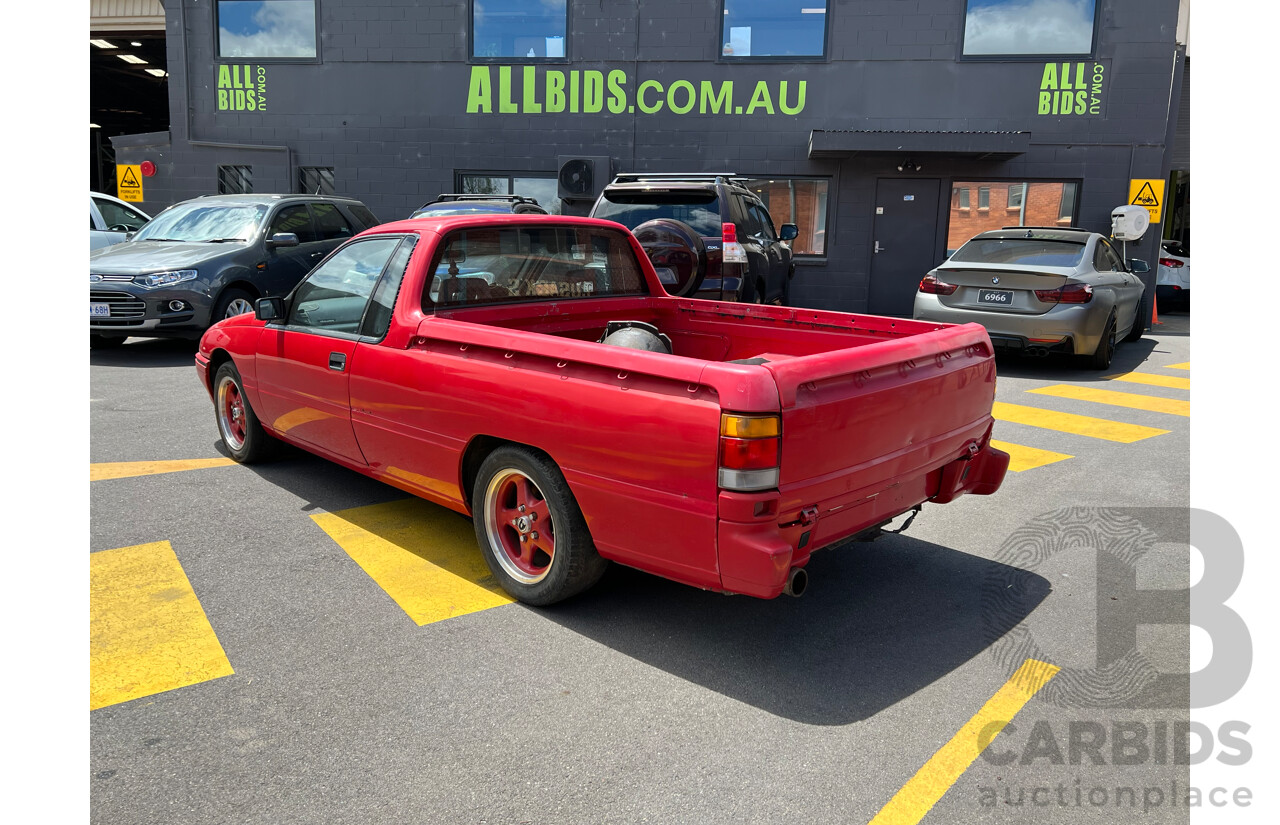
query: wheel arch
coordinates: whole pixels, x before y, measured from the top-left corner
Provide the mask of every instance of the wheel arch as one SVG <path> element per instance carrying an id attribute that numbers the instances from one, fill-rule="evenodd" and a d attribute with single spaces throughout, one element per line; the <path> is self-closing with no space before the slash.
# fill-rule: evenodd
<path id="1" fill-rule="evenodd" d="M 481 467 L 485 460 L 498 449 L 505 446 L 522 447 L 533 451 L 545 457 L 563 472 L 563 467 L 551 454 L 536 445 L 489 435 L 482 434 L 474 436 L 464 449 L 460 464 L 460 488 L 468 513 L 473 513 L 472 492 Z"/>
<path id="2" fill-rule="evenodd" d="M 214 392 L 214 386 L 217 373 L 223 364 L 234 361 L 231 355 L 227 350 L 221 348 L 216 348 L 210 353 L 206 378 L 208 388 L 211 394 Z"/>

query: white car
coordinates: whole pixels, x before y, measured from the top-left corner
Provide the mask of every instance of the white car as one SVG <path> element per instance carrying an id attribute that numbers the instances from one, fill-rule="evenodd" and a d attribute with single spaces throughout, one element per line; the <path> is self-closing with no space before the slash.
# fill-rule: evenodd
<path id="1" fill-rule="evenodd" d="M 117 198 L 104 194 L 90 191 L 90 249 L 93 250 L 125 241 L 128 233 L 134 232 L 150 221 L 150 216 L 139 209 Z"/>
<path id="2" fill-rule="evenodd" d="M 1190 265 L 1189 254 L 1185 254 L 1181 242 L 1174 240 L 1165 240 L 1161 242 L 1162 250 L 1157 271 L 1157 297 L 1162 306 L 1168 303 L 1174 303 L 1189 307 Z"/>

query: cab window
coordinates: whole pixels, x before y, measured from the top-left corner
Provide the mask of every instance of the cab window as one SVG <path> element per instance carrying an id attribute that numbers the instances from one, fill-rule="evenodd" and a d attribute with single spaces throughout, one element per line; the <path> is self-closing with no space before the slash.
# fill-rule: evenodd
<path id="1" fill-rule="evenodd" d="M 318 267 L 296 288 L 290 303 L 287 325 L 329 331 L 356 334 L 376 284 L 393 253 L 402 240 L 398 235 L 355 242 L 341 249 Z"/>

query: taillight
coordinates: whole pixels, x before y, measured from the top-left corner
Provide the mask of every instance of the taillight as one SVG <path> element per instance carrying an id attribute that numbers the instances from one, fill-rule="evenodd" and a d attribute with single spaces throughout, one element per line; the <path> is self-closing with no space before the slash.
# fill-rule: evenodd
<path id="1" fill-rule="evenodd" d="M 1085 304 L 1092 300 L 1092 287 L 1087 284 L 1069 284 L 1057 289 L 1049 290 L 1035 290 L 1035 294 L 1040 301 L 1047 303 Z"/>
<path id="2" fill-rule="evenodd" d="M 1180 268 L 1184 266 L 1184 262 L 1183 261 L 1170 258 L 1159 258 L 1159 265 L 1171 268 Z"/>
<path id="3" fill-rule="evenodd" d="M 956 291 L 957 285 L 952 284 L 941 281 L 933 274 L 929 274 L 922 279 L 919 285 L 919 292 L 930 294 L 950 295 Z"/>
<path id="4" fill-rule="evenodd" d="M 776 415 L 742 415 L 722 413 L 720 430 L 718 484 L 719 488 L 740 491 L 752 491 L 770 489 L 778 486 L 780 457 L 780 418 Z"/>
<path id="5" fill-rule="evenodd" d="M 730 222 L 722 223 L 722 241 L 726 243 L 737 243 L 736 230 L 736 225 Z"/>
<path id="6" fill-rule="evenodd" d="M 737 240 L 736 227 L 732 222 L 724 222 L 722 226 L 722 259 L 724 263 L 747 263 L 747 258 L 745 250 Z"/>

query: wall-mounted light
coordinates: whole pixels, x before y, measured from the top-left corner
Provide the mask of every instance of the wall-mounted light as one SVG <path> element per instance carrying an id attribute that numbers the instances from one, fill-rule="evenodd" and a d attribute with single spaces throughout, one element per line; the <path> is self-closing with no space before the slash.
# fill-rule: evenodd
<path id="1" fill-rule="evenodd" d="M 898 172 L 915 172 L 920 171 L 923 167 L 913 162 L 909 157 L 900 163 L 897 167 Z"/>

